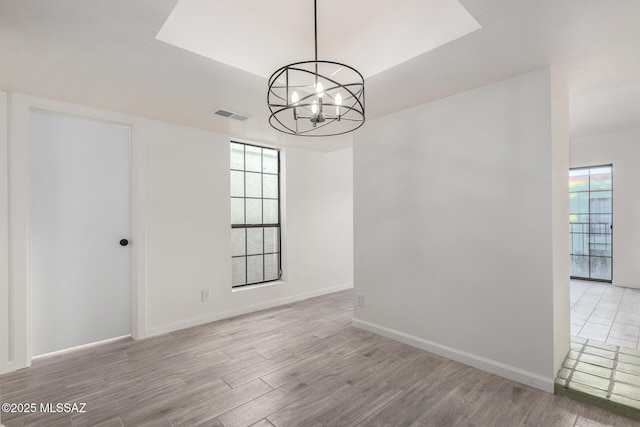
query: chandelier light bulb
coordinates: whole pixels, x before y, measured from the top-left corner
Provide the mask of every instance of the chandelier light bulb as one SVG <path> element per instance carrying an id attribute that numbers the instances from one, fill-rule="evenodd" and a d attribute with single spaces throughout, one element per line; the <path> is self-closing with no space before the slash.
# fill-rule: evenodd
<path id="1" fill-rule="evenodd" d="M 297 105 L 298 101 L 299 101 L 299 97 L 296 91 L 293 91 L 292 95 L 291 96 L 291 101 L 293 105 Z"/>
<path id="2" fill-rule="evenodd" d="M 319 98 L 322 98 L 324 94 L 324 88 L 321 82 L 319 80 L 316 86 L 316 92 Z"/>

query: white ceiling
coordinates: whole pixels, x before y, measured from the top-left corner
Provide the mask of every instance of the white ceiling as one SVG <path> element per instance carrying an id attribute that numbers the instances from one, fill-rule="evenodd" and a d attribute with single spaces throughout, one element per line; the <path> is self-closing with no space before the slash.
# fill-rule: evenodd
<path id="1" fill-rule="evenodd" d="M 267 123 L 266 78 L 159 41 L 156 37 L 176 4 L 176 0 L 0 0 L 0 89 L 25 93 L 227 133 L 239 138 L 282 145 L 294 145 L 328 151 L 351 143 L 350 135 L 323 139 L 291 137 L 273 132 Z M 574 136 L 640 126 L 640 0 L 462 0 L 461 4 L 478 23 L 481 28 L 451 42 L 366 78 L 367 118 L 371 119 L 550 65 L 566 79 L 571 95 L 571 131 Z M 374 19 L 375 5 L 398 4 L 404 1 L 387 2 L 376 0 L 318 0 L 319 26 L 323 7 L 331 6 L 340 28 L 352 19 L 363 19 L 380 38 L 386 34 L 402 35 L 398 43 L 409 43 L 417 36 L 413 31 Z M 307 22 L 312 11 L 311 0 L 241 0 L 246 13 L 261 16 L 263 8 L 288 3 L 286 10 L 273 9 L 293 22 Z M 245 28 L 241 38 L 235 30 L 224 40 L 239 57 L 247 55 L 251 43 L 266 34 Z M 244 123 L 210 115 L 211 111 L 219 107 L 252 116 Z M 237 1 L 206 0 L 219 6 L 219 14 L 233 24 L 243 20 L 227 12 Z M 374 60 L 382 54 L 374 43 L 363 51 Z M 306 25 L 297 25 L 301 41 L 311 36 Z M 330 33 L 351 41 L 347 31 L 336 31 Z M 339 15 L 349 3 L 350 15 Z M 354 4 L 363 9 L 358 16 Z"/>
<path id="2" fill-rule="evenodd" d="M 314 59 L 314 1 L 271 0 L 267 2 L 252 0 L 236 0 L 228 2 L 205 0 L 180 0 L 158 34 L 157 39 L 268 79 L 274 71 L 287 64 Z M 480 26 L 457 0 L 369 0 L 364 2 L 337 0 L 321 0 L 318 5 L 318 60 L 328 59 L 355 67 L 366 78 L 378 73 L 477 30 Z"/>

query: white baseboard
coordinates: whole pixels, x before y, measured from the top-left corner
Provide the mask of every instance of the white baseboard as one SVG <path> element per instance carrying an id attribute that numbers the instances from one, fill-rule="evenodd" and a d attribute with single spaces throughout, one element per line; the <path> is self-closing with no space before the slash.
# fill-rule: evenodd
<path id="1" fill-rule="evenodd" d="M 217 321 L 237 316 L 250 313 L 275 307 L 323 295 L 353 288 L 353 282 L 341 285 L 310 292 L 293 295 L 261 302 L 261 303 L 210 314 L 170 324 L 147 330 L 144 338 L 155 336 L 187 328 Z"/>
<path id="2" fill-rule="evenodd" d="M 0 375 L 7 373 L 15 372 L 15 371 L 26 368 L 31 366 L 31 360 L 27 363 L 19 363 L 16 361 L 12 361 L 6 364 L 6 372 L 0 372 Z"/>
<path id="3" fill-rule="evenodd" d="M 130 340 L 133 337 L 130 335 L 123 335 L 125 336 L 114 337 L 99 341 L 94 342 L 54 351 L 48 353 L 36 355 L 32 357 L 32 361 L 40 358 L 44 358 L 52 356 L 59 355 L 85 349 L 89 349 L 93 347 L 96 347 L 111 343 Z"/>
<path id="4" fill-rule="evenodd" d="M 352 321 L 352 326 L 372 332 L 421 349 L 482 370 L 550 393 L 554 393 L 554 378 L 548 378 L 511 366 L 489 359 L 442 345 L 411 335 L 354 318 Z"/>
<path id="5" fill-rule="evenodd" d="M 636 289 L 640 289 L 640 285 L 636 283 L 620 283 L 614 280 L 615 281 L 611 284 L 616 287 L 629 288 Z"/>

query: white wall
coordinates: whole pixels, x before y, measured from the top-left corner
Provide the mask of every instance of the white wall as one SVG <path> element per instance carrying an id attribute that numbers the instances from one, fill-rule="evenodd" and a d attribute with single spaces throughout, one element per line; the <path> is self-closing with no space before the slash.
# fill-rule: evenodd
<path id="1" fill-rule="evenodd" d="M 607 164 L 613 164 L 613 285 L 640 289 L 640 268 L 638 264 L 640 257 L 640 195 L 637 190 L 640 182 L 640 129 L 635 129 L 618 132 L 575 138 L 571 140 L 571 167 L 580 167 Z"/>
<path id="2" fill-rule="evenodd" d="M 284 280 L 279 284 L 232 292 L 231 287 L 229 188 L 229 137 L 212 132 L 18 94 L 10 94 L 8 99 L 10 129 L 8 140 L 4 141 L 0 132 L 0 166 L 8 144 L 10 178 L 8 195 L 4 192 L 0 175 L 0 197 L 8 202 L 10 223 L 0 224 L 0 233 L 9 233 L 11 237 L 8 257 L 11 273 L 9 280 L 0 282 L 0 295 L 10 293 L 10 316 L 0 331 L 0 373 L 28 366 L 31 358 L 30 337 L 30 292 L 29 121 L 30 110 L 41 110 L 114 122 L 132 127 L 132 177 L 133 325 L 134 337 L 141 338 L 226 317 L 351 287 L 353 280 L 352 235 L 352 149 L 325 153 L 297 149 L 284 149 L 284 223 L 283 248 Z M 201 289 L 211 289 L 212 302 L 200 303 Z M 0 279 L 7 259 L 0 256 Z M 0 114 L 0 121 L 8 114 Z"/>
<path id="3" fill-rule="evenodd" d="M 146 140 L 151 141 L 146 150 L 146 220 L 147 296 L 147 326 L 149 333 L 156 334 L 245 312 L 302 297 L 352 286 L 352 207 L 350 197 L 332 197 L 338 177 L 350 183 L 346 188 L 336 188 L 341 193 L 351 190 L 351 148 L 327 154 L 291 148 L 284 151 L 285 179 L 283 183 L 284 205 L 284 284 L 231 292 L 229 181 L 229 138 L 224 135 L 162 123 L 146 130 Z M 211 289 L 212 301 L 208 305 L 200 302 L 201 289 Z M 340 237 L 327 233 L 324 227 L 340 230 Z M 341 248 L 338 243 L 347 240 L 346 248 Z"/>
<path id="4" fill-rule="evenodd" d="M 289 277 L 293 282 L 310 281 L 305 285 L 311 289 L 322 285 L 323 280 L 328 283 L 342 282 L 344 277 L 353 278 L 353 161 L 352 148 L 331 152 L 322 156 L 307 150 L 287 150 L 287 198 L 296 202 L 287 204 L 288 262 Z M 291 235 L 299 236 L 294 240 L 290 239 Z M 326 242 L 318 246 L 313 242 Z M 318 260 L 329 260 L 329 263 L 316 261 Z"/>
<path id="5" fill-rule="evenodd" d="M 556 355 L 569 350 L 568 293 L 568 242 L 554 252 L 558 240 L 568 240 L 568 171 L 567 92 L 552 82 L 550 69 L 544 69 L 368 122 L 354 137 L 354 200 L 355 292 L 364 294 L 364 307 L 356 308 L 354 324 L 469 364 L 551 392 L 561 362 Z M 553 305 L 556 292 L 565 303 Z M 564 203 L 557 196 L 564 192 Z"/>

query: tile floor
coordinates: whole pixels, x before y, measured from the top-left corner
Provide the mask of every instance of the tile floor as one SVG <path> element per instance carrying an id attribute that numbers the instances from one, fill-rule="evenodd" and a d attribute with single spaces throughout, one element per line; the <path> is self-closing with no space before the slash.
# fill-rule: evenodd
<path id="1" fill-rule="evenodd" d="M 633 349 L 639 349 L 640 331 L 640 290 L 613 286 L 607 283 L 594 282 L 577 280 L 571 280 L 570 285 L 571 323 L 571 335 L 579 337 Z"/>
<path id="2" fill-rule="evenodd" d="M 640 419 L 640 350 L 627 348 L 578 337 L 572 337 L 571 350 L 564 362 L 563 367 L 558 373 L 556 380 L 556 393 L 587 402 L 611 411 L 636 419 Z"/>

